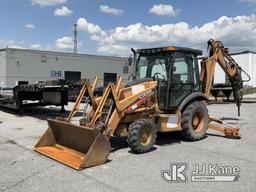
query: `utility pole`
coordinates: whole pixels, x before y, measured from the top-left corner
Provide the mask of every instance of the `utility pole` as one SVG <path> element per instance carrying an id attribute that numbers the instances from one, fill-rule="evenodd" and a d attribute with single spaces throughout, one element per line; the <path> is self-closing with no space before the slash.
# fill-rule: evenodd
<path id="1" fill-rule="evenodd" d="M 77 54 L 78 52 L 78 45 L 77 32 L 78 34 L 77 26 L 79 25 L 75 24 L 74 25 L 74 41 L 73 39 L 74 43 L 74 54 Z"/>

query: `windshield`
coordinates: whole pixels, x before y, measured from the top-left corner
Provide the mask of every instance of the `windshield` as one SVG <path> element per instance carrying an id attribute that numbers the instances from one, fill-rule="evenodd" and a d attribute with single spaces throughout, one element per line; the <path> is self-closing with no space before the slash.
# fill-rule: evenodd
<path id="1" fill-rule="evenodd" d="M 154 75 L 159 74 L 166 79 L 168 74 L 167 72 L 169 69 L 169 62 L 168 57 L 163 55 L 163 56 L 146 55 L 144 56 L 140 56 L 138 59 L 136 74 L 136 78 L 139 79 L 149 77 L 154 77 Z"/>

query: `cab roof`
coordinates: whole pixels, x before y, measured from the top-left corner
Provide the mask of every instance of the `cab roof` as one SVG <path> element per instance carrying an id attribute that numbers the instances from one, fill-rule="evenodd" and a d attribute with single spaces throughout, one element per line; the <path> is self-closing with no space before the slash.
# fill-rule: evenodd
<path id="1" fill-rule="evenodd" d="M 195 49 L 184 47 L 168 46 L 164 46 L 166 47 L 149 48 L 145 49 L 139 49 L 138 48 L 137 53 L 142 54 L 140 53 L 149 54 L 153 53 L 168 52 L 178 52 L 189 53 L 197 55 L 202 55 L 202 51 L 197 49 Z"/>

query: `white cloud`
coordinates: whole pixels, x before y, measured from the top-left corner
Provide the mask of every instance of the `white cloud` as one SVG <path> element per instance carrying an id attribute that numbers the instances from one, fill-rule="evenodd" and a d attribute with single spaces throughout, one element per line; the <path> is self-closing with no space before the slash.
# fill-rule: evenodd
<path id="1" fill-rule="evenodd" d="M 74 47 L 74 42 L 72 37 L 65 36 L 61 38 L 60 38 L 55 41 L 55 48 L 60 49 L 73 49 Z M 82 44 L 82 42 L 78 41 L 78 49 Z"/>
<path id="2" fill-rule="evenodd" d="M 170 5 L 164 4 L 158 4 L 160 5 L 155 5 L 148 11 L 151 13 L 161 16 L 174 16 L 178 15 L 180 11 L 179 10 L 175 10 L 173 6 L 169 4 Z"/>
<path id="3" fill-rule="evenodd" d="M 20 45 L 14 44 L 13 45 L 9 45 L 8 48 L 19 49 L 28 49 L 25 47 Z"/>
<path id="4" fill-rule="evenodd" d="M 229 47 L 234 51 L 238 51 L 248 49 L 256 49 L 256 18 L 255 14 L 250 16 L 238 16 L 234 18 L 223 16 L 216 20 L 206 23 L 201 26 L 190 26 L 187 22 L 172 23 L 160 25 L 152 25 L 150 26 L 139 23 L 126 26 L 117 27 L 108 31 L 104 31 L 100 26 L 89 22 L 85 18 L 81 18 L 77 21 L 80 30 L 89 34 L 92 40 L 98 43 L 98 52 L 106 54 L 129 56 L 130 52 L 130 48 L 153 47 L 168 45 L 173 45 L 193 47 L 202 49 L 206 49 L 206 43 L 209 38 L 213 38 L 221 40 L 225 45 Z"/>
<path id="5" fill-rule="evenodd" d="M 29 29 L 34 29 L 35 28 L 34 24 L 26 24 L 25 27 Z"/>
<path id="6" fill-rule="evenodd" d="M 252 5 L 255 4 L 256 6 L 256 0 L 241 0 L 241 2 L 243 2 L 248 3 Z"/>
<path id="7" fill-rule="evenodd" d="M 100 5 L 100 10 L 101 12 L 115 15 L 119 15 L 124 13 L 124 10 L 120 9 L 112 8 L 106 5 Z"/>
<path id="8" fill-rule="evenodd" d="M 23 41 L 19 42 L 15 42 L 14 40 L 10 40 L 0 39 L 0 48 L 7 48 L 5 47 L 12 48 L 25 49 L 27 48 L 23 45 L 24 43 Z"/>
<path id="9" fill-rule="evenodd" d="M 42 7 L 48 6 L 52 6 L 61 4 L 65 4 L 67 1 L 68 0 L 30 0 L 32 1 L 32 5 L 38 5 Z"/>
<path id="10" fill-rule="evenodd" d="M 21 41 L 17 42 L 13 40 L 10 40 L 0 39 L 0 48 L 4 48 L 8 47 L 9 48 L 24 49 L 29 49 L 27 48 L 34 49 L 43 49 L 43 46 L 39 44 L 32 44 L 29 46 L 26 45 L 24 41 Z"/>
<path id="11" fill-rule="evenodd" d="M 0 39 L 0 45 L 1 47 L 5 47 L 11 44 L 14 44 L 16 42 L 12 40 L 10 40 Z"/>
<path id="12" fill-rule="evenodd" d="M 102 31 L 102 29 L 97 25 L 90 23 L 84 18 L 80 18 L 79 20 L 78 18 L 77 25 L 78 23 L 78 28 L 79 30 L 87 32 L 91 34 L 95 34 L 97 35 L 101 33 Z"/>
<path id="13" fill-rule="evenodd" d="M 65 36 L 61 38 L 60 38 L 55 41 L 55 46 L 60 49 L 72 49 L 74 47 L 73 38 Z"/>
<path id="14" fill-rule="evenodd" d="M 29 46 L 31 47 L 29 48 L 34 49 L 42 49 L 42 45 L 38 44 L 33 44 Z"/>
<path id="15" fill-rule="evenodd" d="M 55 9 L 54 14 L 56 16 L 68 16 L 72 14 L 74 12 L 65 6 L 61 7 L 63 8 L 59 8 Z"/>

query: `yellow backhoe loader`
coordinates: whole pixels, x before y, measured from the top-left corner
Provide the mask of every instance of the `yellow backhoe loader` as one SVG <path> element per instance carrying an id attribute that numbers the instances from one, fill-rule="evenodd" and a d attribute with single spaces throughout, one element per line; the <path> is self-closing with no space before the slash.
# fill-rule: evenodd
<path id="1" fill-rule="evenodd" d="M 208 111 L 206 107 L 213 78 L 215 66 L 218 63 L 226 73 L 233 87 L 234 97 L 239 109 L 240 107 L 241 91 L 242 87 L 241 68 L 230 56 L 227 49 L 218 41 L 211 39 L 208 42 L 210 55 L 201 62 L 201 72 L 199 75 L 198 56 L 202 54 L 200 50 L 171 46 L 148 49 L 133 50 L 135 63 L 134 70 L 135 79 L 123 85 L 121 76 L 116 84 L 110 83 L 106 86 L 101 97 L 95 97 L 94 94 L 98 79 L 96 78 L 91 86 L 89 82 L 85 83 L 75 104 L 68 118 L 47 119 L 49 127 L 36 145 L 34 150 L 78 170 L 88 167 L 99 165 L 106 162 L 110 152 L 110 138 L 114 136 L 126 136 L 131 149 L 136 153 L 144 153 L 151 150 L 155 142 L 157 136 L 157 132 L 169 132 L 180 131 L 184 139 L 194 141 L 205 138 L 207 127 L 224 133 L 227 137 L 240 138 L 239 127 L 235 127 L 208 115 Z M 84 97 L 85 101 L 83 114 L 78 125 L 71 121 L 78 111 Z"/>

